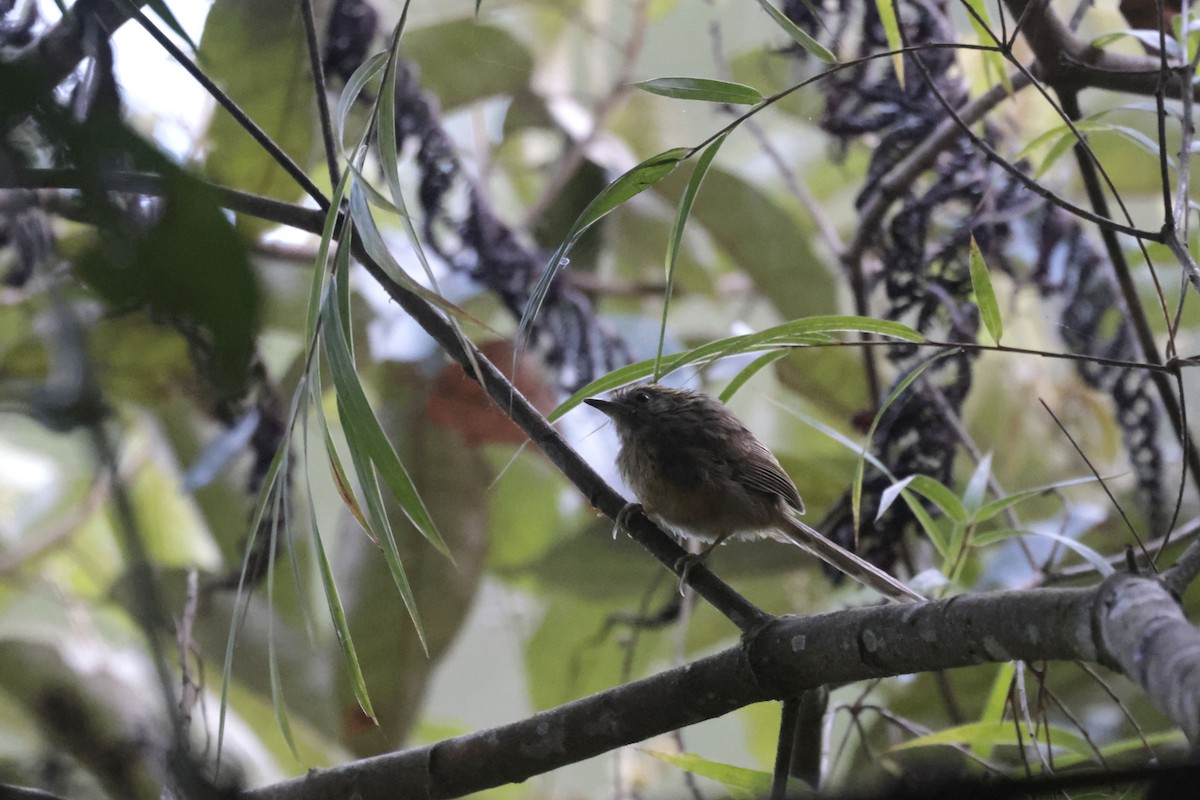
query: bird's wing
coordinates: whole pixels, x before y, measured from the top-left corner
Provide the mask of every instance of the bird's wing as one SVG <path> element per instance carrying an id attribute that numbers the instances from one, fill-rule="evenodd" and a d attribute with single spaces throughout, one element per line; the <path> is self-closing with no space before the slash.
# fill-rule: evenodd
<path id="1" fill-rule="evenodd" d="M 751 444 L 755 452 L 753 456 L 740 459 L 736 462 L 738 473 L 737 478 L 751 488 L 770 494 L 776 494 L 782 497 L 789 506 L 801 514 L 805 514 L 805 506 L 793 482 L 767 447 L 755 439 Z"/>

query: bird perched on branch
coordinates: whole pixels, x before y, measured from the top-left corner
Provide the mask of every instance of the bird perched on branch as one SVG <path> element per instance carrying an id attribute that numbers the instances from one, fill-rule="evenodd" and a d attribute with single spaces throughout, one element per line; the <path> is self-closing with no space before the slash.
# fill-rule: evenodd
<path id="1" fill-rule="evenodd" d="M 611 418 L 619 436 L 618 469 L 649 517 L 672 532 L 711 543 L 699 556 L 701 560 L 728 537 L 765 535 L 800 546 L 848 576 L 894 600 L 908 603 L 927 599 L 892 576 L 832 542 L 793 516 L 806 510 L 795 485 L 768 448 L 722 403 L 702 392 L 650 384 L 636 384 L 615 392 L 608 400 L 592 398 L 583 401 Z"/>

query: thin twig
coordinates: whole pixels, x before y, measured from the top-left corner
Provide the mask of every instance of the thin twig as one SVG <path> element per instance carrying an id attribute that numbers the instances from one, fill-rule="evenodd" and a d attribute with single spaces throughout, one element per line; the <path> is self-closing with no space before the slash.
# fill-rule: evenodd
<path id="1" fill-rule="evenodd" d="M 305 31 L 306 43 L 310 65 L 310 73 L 313 79 L 326 162 L 332 187 L 336 187 L 341 179 L 331 117 L 328 101 L 328 92 L 317 34 L 312 0 L 302 0 L 301 7 Z"/>

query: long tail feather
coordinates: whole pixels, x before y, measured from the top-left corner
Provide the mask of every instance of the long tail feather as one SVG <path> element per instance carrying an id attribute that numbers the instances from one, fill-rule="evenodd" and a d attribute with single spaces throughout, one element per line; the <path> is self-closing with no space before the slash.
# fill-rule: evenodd
<path id="1" fill-rule="evenodd" d="M 813 528 L 796 519 L 790 519 L 791 527 L 783 531 L 788 540 L 821 559 L 834 568 L 865 586 L 897 602 L 924 602 L 926 598 L 889 574 L 829 540 Z"/>

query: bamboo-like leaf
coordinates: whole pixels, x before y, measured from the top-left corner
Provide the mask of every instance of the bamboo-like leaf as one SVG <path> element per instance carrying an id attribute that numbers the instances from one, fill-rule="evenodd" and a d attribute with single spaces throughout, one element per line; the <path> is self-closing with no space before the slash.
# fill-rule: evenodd
<path id="1" fill-rule="evenodd" d="M 829 50 L 805 31 L 799 27 L 768 0 L 758 0 L 760 6 L 771 16 L 772 20 L 806 51 L 822 61 L 829 63 L 837 63 L 837 57 Z"/>
<path id="2" fill-rule="evenodd" d="M 349 423 L 346 428 L 352 458 L 366 504 L 370 523 L 366 528 L 368 536 L 381 547 L 389 572 L 413 623 L 423 649 L 428 655 L 428 647 L 423 624 L 411 585 L 401 559 L 392 526 L 387 514 L 381 489 L 373 463 L 367 454 L 367 447 L 363 442 L 363 432 L 357 427 L 357 423 Z M 342 414 L 340 407 L 339 413 L 344 421 L 354 419 L 353 415 Z"/>
<path id="3" fill-rule="evenodd" d="M 363 713 L 377 725 L 378 721 L 374 712 L 351 635 L 338 589 L 321 539 L 314 509 L 309 502 L 310 524 L 312 529 L 320 576 L 336 637 L 346 663 L 353 693 Z"/>
<path id="4" fill-rule="evenodd" d="M 674 148 L 653 156 L 634 167 L 614 180 L 589 203 L 573 224 L 563 242 L 553 255 L 538 281 L 532 289 L 519 323 L 517 340 L 519 344 L 525 341 L 555 278 L 568 262 L 568 255 L 579 238 L 594 224 L 617 207 L 669 175 L 691 151 L 687 148 Z"/>
<path id="5" fill-rule="evenodd" d="M 873 318 L 842 315 L 829 315 L 794 320 L 753 334 L 745 334 L 714 341 L 683 353 L 665 357 L 662 362 L 662 374 L 665 375 L 690 364 L 706 364 L 726 357 L 830 342 L 826 334 L 844 332 L 870 333 L 916 343 L 926 341 L 921 334 L 901 323 Z M 583 387 L 556 408 L 547 418 L 551 421 L 556 420 L 588 398 L 653 374 L 656 359 L 648 359 L 615 370 Z"/>
<path id="6" fill-rule="evenodd" d="M 699 191 L 706 173 L 720 147 L 728 136 L 728 131 L 720 135 L 706 148 L 697 161 L 684 192 L 681 196 L 676 216 L 668 242 L 666 257 L 666 288 L 664 293 L 663 308 L 659 334 L 654 375 L 659 376 L 667 323 L 679 251 L 682 244 L 683 233 L 695 199 Z"/>
<path id="7" fill-rule="evenodd" d="M 1077 485 L 1097 482 L 1097 478 L 1093 476 L 1089 476 L 1052 483 L 1031 489 L 1018 492 L 984 505 L 974 514 L 974 519 L 978 524 L 989 520 L 1006 509 L 1021 502 L 1047 493 L 1060 488 Z"/>
<path id="8" fill-rule="evenodd" d="M 1000 344 L 1003 333 L 1002 320 L 999 307 L 986 263 L 973 235 L 970 240 L 969 263 L 970 274 L 975 297 L 983 323 L 996 344 Z"/>
<path id="9" fill-rule="evenodd" d="M 893 51 L 892 60 L 899 84 L 903 88 L 905 84 L 903 55 L 899 52 L 903 46 L 898 15 L 894 0 L 875 0 L 889 49 Z"/>
<path id="10" fill-rule="evenodd" d="M 299 758 L 291 726 L 283 691 L 282 679 L 279 670 L 275 647 L 274 626 L 277 615 L 273 607 L 274 591 L 274 571 L 273 565 L 267 572 L 268 624 L 267 635 L 269 678 L 273 708 L 277 724 L 293 757 Z M 285 483 L 277 494 L 275 514 L 272 520 L 270 550 L 272 563 L 278 550 L 278 536 L 279 522 L 283 504 Z"/>
<path id="11" fill-rule="evenodd" d="M 956 744 L 993 747 L 998 745 L 1031 746 L 1028 737 L 1018 733 L 1012 720 L 997 722 L 978 722 L 965 724 L 941 730 L 892 746 L 888 751 L 895 752 L 933 745 L 945 745 Z M 1058 727 L 1050 726 L 1048 734 L 1053 747 L 1065 750 L 1090 760 L 1094 760 L 1094 752 L 1089 744 L 1078 735 Z M 1038 742 L 1044 744 L 1044 740 Z"/>
<path id="12" fill-rule="evenodd" d="M 216 763 L 220 764 L 228 702 L 228 694 L 232 679 L 233 654 L 242 615 L 236 611 L 247 599 L 243 593 L 245 577 L 249 567 L 250 558 L 255 548 L 257 539 L 261 532 L 261 522 L 279 484 L 279 475 L 288 458 L 292 428 L 298 412 L 303 387 L 299 387 L 293 397 L 285 437 L 272 459 L 263 477 L 262 484 L 251 519 L 234 604 L 235 611 L 232 617 L 223 661 L 221 695 L 218 724 Z"/>
<path id="13" fill-rule="evenodd" d="M 353 74 L 343 90 L 338 103 L 334 121 L 337 137 L 337 141 L 348 161 L 354 160 L 351 154 L 345 151 L 345 126 L 351 112 L 365 85 L 377 76 L 384 69 L 388 59 L 388 53 L 377 53 L 366 60 Z"/>
<path id="14" fill-rule="evenodd" d="M 421 534 L 443 554 L 450 556 L 449 551 L 402 464 L 375 417 L 356 374 L 348 343 L 342 334 L 343 324 L 337 302 L 327 294 L 324 312 L 330 317 L 323 337 L 339 401 L 346 415 L 344 423 L 359 439 L 374 466 L 406 515 Z"/>
<path id="15" fill-rule="evenodd" d="M 1100 747 L 1100 753 L 1106 760 L 1132 752 L 1160 746 L 1178 746 L 1182 748 L 1188 745 L 1186 734 L 1177 728 L 1171 730 L 1143 736 L 1134 736 Z M 1055 758 L 1055 768 L 1062 769 L 1084 762 L 1097 760 L 1090 755 L 1084 756 L 1073 753 L 1067 753 Z M 1146 754 L 1153 755 L 1152 749 Z"/>
<path id="16" fill-rule="evenodd" d="M 777 350 L 761 355 L 737 373 L 721 392 L 720 397 L 721 402 L 728 402 L 741 387 L 752 377 L 764 368 L 788 354 L 783 350 Z"/>
<path id="17" fill-rule="evenodd" d="M 1015 671 L 1015 662 L 1007 662 L 999 666 L 990 691 L 979 720 L 982 723 L 996 724 L 1002 721 L 1006 709 Z M 994 749 L 993 745 L 976 743 L 971 746 L 972 751 L 978 756 L 986 760 L 991 758 Z"/>
<path id="18" fill-rule="evenodd" d="M 688 753 L 670 753 L 646 749 L 642 751 L 657 759 L 693 774 L 719 782 L 739 796 L 754 797 L 766 797 L 771 790 L 772 777 L 769 773 L 753 770 L 713 761 Z"/>
<path id="19" fill-rule="evenodd" d="M 966 508 L 953 491 L 932 477 L 921 474 L 913 475 L 909 486 L 913 491 L 935 504 L 950 520 L 961 524 L 967 522 L 969 518 Z"/>
<path id="20" fill-rule="evenodd" d="M 752 87 L 743 84 L 709 79 L 685 77 L 662 77 L 636 83 L 635 86 L 651 94 L 677 99 L 693 100 L 742 105 L 755 105 L 764 99 L 761 93 Z"/>
<path id="21" fill-rule="evenodd" d="M 1022 529 L 1016 530 L 1009 529 L 997 531 L 989 531 L 985 533 L 977 533 L 972 540 L 973 544 L 977 547 L 989 546 L 1018 536 L 1029 535 L 1039 536 L 1053 540 L 1072 550 L 1089 562 L 1103 578 L 1114 574 L 1115 569 L 1104 557 L 1092 548 L 1072 538 L 1045 530 Z"/>

